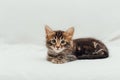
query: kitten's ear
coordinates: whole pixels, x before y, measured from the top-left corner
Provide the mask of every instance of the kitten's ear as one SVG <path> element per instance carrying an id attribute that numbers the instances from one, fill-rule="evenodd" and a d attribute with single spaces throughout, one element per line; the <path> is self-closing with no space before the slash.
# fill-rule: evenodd
<path id="1" fill-rule="evenodd" d="M 45 25 L 46 36 L 47 35 L 49 35 L 54 32 L 53 31 L 48 25 Z"/>
<path id="2" fill-rule="evenodd" d="M 66 32 L 68 36 L 72 38 L 74 33 L 74 27 L 70 27 L 72 28 L 69 28 Z"/>

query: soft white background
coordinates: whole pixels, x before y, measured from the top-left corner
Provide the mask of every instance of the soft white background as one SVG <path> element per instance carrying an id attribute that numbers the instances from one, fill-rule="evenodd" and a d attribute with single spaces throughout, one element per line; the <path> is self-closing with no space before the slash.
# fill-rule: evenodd
<path id="1" fill-rule="evenodd" d="M 120 16 L 120 1 L 118 0 L 0 0 L 0 80 L 120 80 L 120 75 L 119 77 L 120 71 Z M 74 38 L 83 37 L 94 37 L 99 39 L 103 41 L 107 46 L 109 50 L 110 57 L 109 58 L 100 60 L 101 59 L 95 60 L 79 60 L 68 63 L 62 64 L 53 64 L 47 61 L 46 58 L 47 54 L 47 50 L 44 43 L 45 43 L 45 34 L 44 27 L 47 23 L 52 29 L 56 30 L 58 29 L 65 30 L 72 26 L 74 26 L 75 30 Z"/>
<path id="2" fill-rule="evenodd" d="M 11 43 L 18 43 L 16 42 L 23 43 L 31 43 L 40 44 L 44 42 L 44 25 L 46 24 L 50 25 L 53 29 L 60 29 L 64 30 L 68 28 L 69 27 L 74 26 L 76 30 L 75 37 L 85 37 L 89 36 L 91 37 L 95 37 L 102 40 L 115 32 L 119 32 L 120 28 L 120 1 L 118 0 L 0 0 L 0 38 L 3 38 L 4 38 L 6 42 Z M 2 41 L 4 39 L 0 40 Z"/>

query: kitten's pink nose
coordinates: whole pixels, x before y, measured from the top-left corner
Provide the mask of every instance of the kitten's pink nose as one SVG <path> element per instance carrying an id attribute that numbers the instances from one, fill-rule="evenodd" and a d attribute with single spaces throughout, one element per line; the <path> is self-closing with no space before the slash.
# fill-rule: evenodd
<path id="1" fill-rule="evenodd" d="M 61 48 L 59 47 L 61 46 L 56 46 L 57 49 Z"/>

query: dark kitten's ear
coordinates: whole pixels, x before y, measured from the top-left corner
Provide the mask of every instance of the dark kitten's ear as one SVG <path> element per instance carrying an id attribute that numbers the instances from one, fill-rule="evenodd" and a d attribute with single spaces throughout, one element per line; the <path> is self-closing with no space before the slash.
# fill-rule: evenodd
<path id="1" fill-rule="evenodd" d="M 47 35 L 49 35 L 54 32 L 53 31 L 48 25 L 45 25 L 46 36 Z"/>
<path id="2" fill-rule="evenodd" d="M 74 33 L 74 27 L 70 27 L 72 28 L 69 28 L 66 32 L 68 36 L 68 37 L 72 38 Z"/>

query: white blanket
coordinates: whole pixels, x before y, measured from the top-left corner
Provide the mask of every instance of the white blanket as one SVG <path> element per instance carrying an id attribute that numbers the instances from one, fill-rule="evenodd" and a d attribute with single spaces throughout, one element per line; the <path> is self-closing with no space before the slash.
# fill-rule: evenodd
<path id="1" fill-rule="evenodd" d="M 0 0 L 0 80 L 120 80 L 120 24 L 120 0 Z M 106 59 L 92 60 L 79 60 L 63 64 L 53 64 L 49 62 L 46 60 L 47 50 L 45 46 L 45 36 L 44 25 L 47 24 L 53 29 L 58 30 L 65 30 L 72 26 L 76 29 L 75 30 L 74 38 L 87 37 L 93 37 L 97 38 L 101 40 L 106 44 L 109 49 L 110 55 L 110 57 Z"/>
<path id="2" fill-rule="evenodd" d="M 119 64 L 120 58 L 120 45 L 116 46 L 116 44 L 120 44 L 114 41 L 115 42 L 111 42 L 107 43 L 108 49 L 109 47 L 110 57 L 106 59 L 94 60 L 79 60 L 63 64 L 55 64 L 51 63 L 46 60 L 47 50 L 45 46 L 36 45 L 28 44 L 1 44 L 0 47 L 0 80 L 119 80 L 120 78 L 119 73 L 120 75 L 120 62 Z M 118 41 L 119 43 L 119 40 Z"/>

